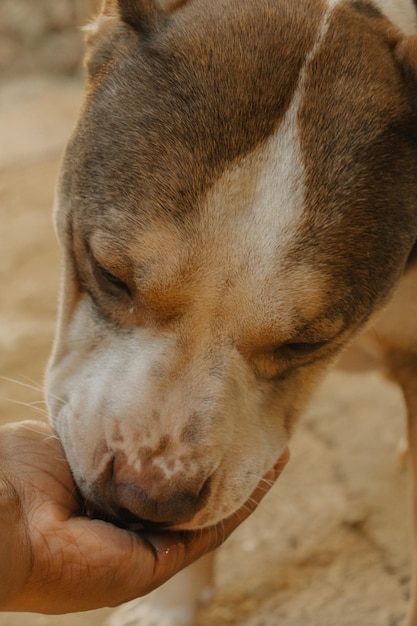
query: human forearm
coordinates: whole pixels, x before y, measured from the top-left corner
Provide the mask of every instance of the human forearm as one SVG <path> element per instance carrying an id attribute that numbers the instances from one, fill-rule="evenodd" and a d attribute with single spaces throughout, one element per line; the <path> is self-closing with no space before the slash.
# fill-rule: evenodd
<path id="1" fill-rule="evenodd" d="M 0 589 L 0 610 L 6 610 L 13 605 L 13 601 L 24 585 L 25 571 L 29 570 L 29 558 L 27 552 L 27 541 L 20 499 L 2 467 L 0 462 L 0 578 L 1 582 Z"/>

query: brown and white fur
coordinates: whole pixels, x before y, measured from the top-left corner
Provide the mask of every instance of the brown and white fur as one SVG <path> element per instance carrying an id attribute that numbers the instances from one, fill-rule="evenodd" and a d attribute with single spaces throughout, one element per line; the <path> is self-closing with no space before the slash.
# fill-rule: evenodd
<path id="1" fill-rule="evenodd" d="M 281 454 L 313 389 L 343 348 L 363 333 L 366 349 L 376 356 L 402 388 L 407 402 L 413 474 L 417 473 L 417 8 L 412 0 L 175 0 L 159 4 L 154 0 L 108 0 L 88 36 L 88 84 L 82 112 L 64 158 L 57 194 L 56 224 L 65 257 L 59 326 L 46 382 L 51 420 L 62 441 L 77 484 L 94 511 L 114 521 L 192 530 L 214 524 L 243 505 L 258 481 Z M 196 584 L 190 598 L 164 598 L 128 613 L 132 624 L 189 625 L 200 590 Z M 413 598 L 408 625 L 417 626 L 417 603 Z"/>

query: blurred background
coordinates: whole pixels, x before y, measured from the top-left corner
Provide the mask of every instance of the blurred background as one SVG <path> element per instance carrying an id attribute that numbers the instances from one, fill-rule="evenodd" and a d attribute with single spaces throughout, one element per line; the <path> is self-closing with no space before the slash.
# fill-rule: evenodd
<path id="1" fill-rule="evenodd" d="M 0 0 L 0 226 L 2 255 L 0 266 L 0 422 L 45 415 L 42 390 L 43 374 L 51 346 L 55 323 L 59 273 L 59 253 L 51 220 L 55 182 L 63 149 L 73 127 L 82 98 L 84 84 L 82 27 L 98 12 L 99 0 Z M 32 404 L 23 408 L 21 402 Z"/>
<path id="2" fill-rule="evenodd" d="M 81 28 L 99 6 L 98 0 L 0 0 L 0 76 L 3 78 L 36 71 L 52 72 L 58 74 L 72 75 L 80 71 L 83 46 Z"/>

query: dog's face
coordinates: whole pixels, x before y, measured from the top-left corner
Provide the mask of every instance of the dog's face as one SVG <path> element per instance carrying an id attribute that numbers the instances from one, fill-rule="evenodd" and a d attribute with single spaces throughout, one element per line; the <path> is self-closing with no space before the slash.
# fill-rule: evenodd
<path id="1" fill-rule="evenodd" d="M 58 334 L 48 376 L 48 394 L 52 421 L 61 438 L 75 478 L 86 499 L 112 517 L 191 529 L 212 524 L 236 510 L 282 453 L 295 422 L 324 369 L 353 334 L 386 299 L 401 272 L 416 235 L 416 142 L 410 130 L 415 122 L 409 88 L 395 53 L 388 22 L 369 4 L 313 1 L 256 0 L 184 3 L 169 15 L 119 0 L 119 17 L 106 5 L 89 53 L 89 85 L 81 117 L 66 152 L 57 197 L 57 226 L 65 254 L 64 280 Z"/>

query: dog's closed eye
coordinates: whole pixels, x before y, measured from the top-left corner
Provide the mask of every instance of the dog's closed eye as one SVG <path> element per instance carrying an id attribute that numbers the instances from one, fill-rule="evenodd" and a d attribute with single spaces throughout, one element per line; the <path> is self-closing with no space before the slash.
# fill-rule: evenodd
<path id="1" fill-rule="evenodd" d="M 256 373 L 263 379 L 274 381 L 279 380 L 290 373 L 294 368 L 311 363 L 320 358 L 327 353 L 327 350 L 321 350 L 332 343 L 329 339 L 322 341 L 306 341 L 281 343 L 272 348 L 263 351 L 254 357 L 253 362 Z"/>
<path id="2" fill-rule="evenodd" d="M 128 285 L 124 281 L 107 270 L 103 267 L 93 258 L 93 265 L 94 275 L 98 283 L 102 288 L 116 292 L 127 294 L 131 298 L 131 291 Z"/>
<path id="3" fill-rule="evenodd" d="M 308 355 L 315 351 L 324 346 L 329 342 L 326 341 L 322 341 L 318 342 L 298 342 L 288 343 L 281 345 L 278 349 L 279 352 L 283 352 L 287 355 L 301 356 Z"/>

